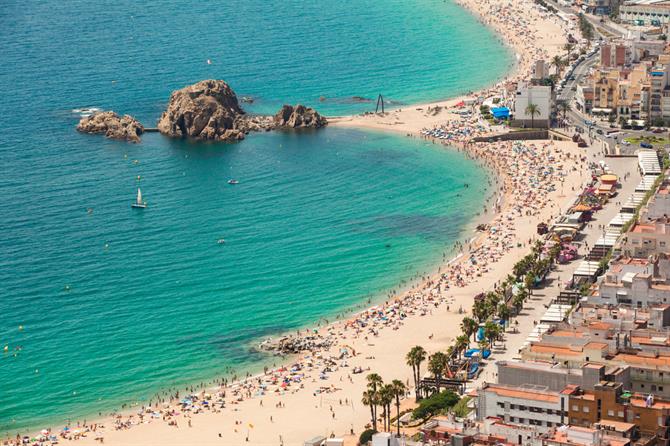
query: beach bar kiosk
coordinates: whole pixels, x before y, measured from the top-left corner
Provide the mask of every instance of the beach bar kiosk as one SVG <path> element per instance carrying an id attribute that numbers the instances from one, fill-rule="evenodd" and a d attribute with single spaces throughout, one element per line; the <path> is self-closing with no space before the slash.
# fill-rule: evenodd
<path id="1" fill-rule="evenodd" d="M 510 109 L 506 107 L 497 107 L 491 109 L 491 113 L 495 119 L 502 120 L 504 120 L 509 119 L 510 115 Z"/>

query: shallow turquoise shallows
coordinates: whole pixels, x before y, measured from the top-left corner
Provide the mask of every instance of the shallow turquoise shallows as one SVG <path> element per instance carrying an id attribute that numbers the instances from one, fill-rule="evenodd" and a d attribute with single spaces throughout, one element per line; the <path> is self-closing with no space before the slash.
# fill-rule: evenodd
<path id="1" fill-rule="evenodd" d="M 132 114 L 151 127 L 173 90 L 205 78 L 225 78 L 239 94 L 255 98 L 251 112 L 273 112 L 284 102 L 309 104 L 330 115 L 369 111 L 374 104 L 353 102 L 352 96 L 374 98 L 379 93 L 399 105 L 452 96 L 491 83 L 507 72 L 513 59 L 497 38 L 456 5 L 438 0 L 263 1 L 251 0 L 184 2 L 157 0 L 144 4 L 126 0 L 111 2 L 70 1 L 8 2 L 0 9 L 0 160 L 0 433 L 61 424 L 150 399 L 158 391 L 258 368 L 273 361 L 249 350 L 261 339 L 355 309 L 437 263 L 480 209 L 489 189 L 487 172 L 462 155 L 419 140 L 371 132 L 330 128 L 319 132 L 256 134 L 239 144 L 195 144 L 148 134 L 136 145 L 76 133 L 77 109 L 90 106 Z M 129 208 L 139 182 L 149 207 L 143 211 Z"/>

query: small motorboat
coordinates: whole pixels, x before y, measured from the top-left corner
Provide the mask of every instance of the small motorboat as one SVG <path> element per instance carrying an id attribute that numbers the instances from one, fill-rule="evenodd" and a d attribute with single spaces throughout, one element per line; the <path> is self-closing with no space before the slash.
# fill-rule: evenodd
<path id="1" fill-rule="evenodd" d="M 225 244 L 225 239 L 221 238 L 222 239 L 218 239 L 217 242 L 219 244 Z"/>
<path id="2" fill-rule="evenodd" d="M 228 184 L 233 185 L 239 184 L 239 181 L 235 179 L 230 179 L 229 181 L 228 179 Z"/>
<path id="3" fill-rule="evenodd" d="M 136 202 L 132 203 L 131 206 L 133 208 L 138 208 L 143 209 L 147 207 L 146 202 L 143 201 L 141 193 L 140 188 L 138 188 L 136 200 Z"/>

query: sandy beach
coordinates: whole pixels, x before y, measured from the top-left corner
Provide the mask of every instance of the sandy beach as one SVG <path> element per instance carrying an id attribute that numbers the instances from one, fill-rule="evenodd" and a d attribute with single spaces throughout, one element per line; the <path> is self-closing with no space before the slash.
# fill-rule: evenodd
<path id="1" fill-rule="evenodd" d="M 345 437 L 348 444 L 355 444 L 358 435 L 370 421 L 370 410 L 360 402 L 368 371 L 375 371 L 386 381 L 399 379 L 412 387 L 411 368 L 405 365 L 405 355 L 412 346 L 421 345 L 430 353 L 445 349 L 460 332 L 460 322 L 470 309 L 474 295 L 491 289 L 506 277 L 515 262 L 524 255 L 535 238 L 537 223 L 549 221 L 567 208 L 590 177 L 587 160 L 573 142 L 540 141 L 470 144 L 471 138 L 496 131 L 474 114 L 466 118 L 452 112 L 462 97 L 428 104 L 409 106 L 380 115 L 359 115 L 332 119 L 330 125 L 399 132 L 413 138 L 425 138 L 444 145 L 444 150 L 461 150 L 498 174 L 496 195 L 489 200 L 478 218 L 487 221 L 487 229 L 467 237 L 472 241 L 457 245 L 458 260 L 438 266 L 436 274 L 423 277 L 414 288 L 393 295 L 384 303 L 317 330 L 303 330 L 301 334 L 326 343 L 328 347 L 315 347 L 311 353 L 276 359 L 284 365 L 242 382 L 230 383 L 221 381 L 153 401 L 149 405 L 132 407 L 124 414 L 78 425 L 75 421 L 60 443 L 122 445 L 241 445 L 293 445 L 318 435 Z M 528 79 L 534 62 L 563 52 L 566 34 L 555 17 L 544 15 L 528 0 L 459 0 L 461 4 L 494 29 L 519 56 L 514 72 L 498 84 L 467 97 L 488 97 L 500 92 L 505 83 Z M 62 432 L 54 427 L 54 434 Z"/>

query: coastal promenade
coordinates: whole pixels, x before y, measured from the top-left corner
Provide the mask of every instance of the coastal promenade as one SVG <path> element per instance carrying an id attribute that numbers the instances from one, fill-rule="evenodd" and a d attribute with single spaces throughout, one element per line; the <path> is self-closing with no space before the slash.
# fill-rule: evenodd
<path id="1" fill-rule="evenodd" d="M 563 264 L 556 264 L 546 279 L 546 285 L 539 289 L 533 290 L 533 295 L 529 297 L 520 317 L 515 318 L 514 327 L 515 331 L 509 330 L 505 331 L 504 342 L 497 342 L 488 365 L 476 379 L 468 383 L 468 390 L 473 390 L 481 386 L 485 382 L 497 382 L 494 361 L 509 360 L 519 356 L 519 351 L 534 328 L 545 312 L 547 307 L 558 295 L 579 265 L 579 260 Z M 592 145 L 585 150 L 590 161 L 605 161 L 614 174 L 618 175 L 620 184 L 617 196 L 611 200 L 600 210 L 593 214 L 593 218 L 580 233 L 584 236 L 579 242 L 583 245 L 594 246 L 598 238 L 604 233 L 600 226 L 606 226 L 619 211 L 621 206 L 616 203 L 624 197 L 631 196 L 642 177 L 637 170 L 637 165 L 628 158 L 604 158 L 600 145 Z M 582 246 L 578 252 L 582 256 L 586 254 L 586 250 Z"/>
<path id="2" fill-rule="evenodd" d="M 454 137 L 445 144 L 445 151 L 460 147 L 499 174 L 503 208 L 495 217 L 496 202 L 489 202 L 482 216 L 495 228 L 477 236 L 475 241 L 462 243 L 463 258 L 449 266 L 443 264 L 435 274 L 426 276 L 407 293 L 396 296 L 372 310 L 319 330 L 320 334 L 334 341 L 330 349 L 285 359 L 286 368 L 278 367 L 260 378 L 224 387 L 213 386 L 193 391 L 204 398 L 211 393 L 224 393 L 225 407 L 184 412 L 177 401 L 155 402 L 151 409 L 135 407 L 125 414 L 95 422 L 95 430 L 76 440 L 77 445 L 98 445 L 103 437 L 104 444 L 119 445 L 153 444 L 170 445 L 196 444 L 201 445 L 293 445 L 318 435 L 349 436 L 347 444 L 355 444 L 355 438 L 369 421 L 371 411 L 360 402 L 367 370 L 376 372 L 386 380 L 399 379 L 411 385 L 411 368 L 405 365 L 405 355 L 413 345 L 421 345 L 430 353 L 444 350 L 460 333 L 460 323 L 465 313 L 470 311 L 473 296 L 491 289 L 505 278 L 516 261 L 527 253 L 535 238 L 536 223 L 550 221 L 567 208 L 590 175 L 581 150 L 572 142 L 538 142 L 519 145 L 509 142 L 468 146 L 467 141 L 472 137 L 493 130 L 475 119 L 466 123 L 444 109 L 458 103 L 458 98 L 429 105 L 440 109 L 435 113 L 428 112 L 428 105 L 411 106 L 385 114 L 345 117 L 334 120 L 334 125 L 399 132 L 418 139 L 424 129 L 444 128 Z M 560 52 L 565 40 L 565 33 L 553 17 L 539 12 L 532 2 L 523 0 L 462 0 L 462 4 L 481 17 L 485 24 L 494 28 L 519 55 L 516 71 L 505 80 L 527 79 L 532 62 L 538 58 L 549 59 Z M 285 378 L 295 364 L 301 371 L 301 380 L 288 386 L 265 385 L 273 376 Z M 507 351 L 511 353 L 518 339 L 524 339 L 532 321 L 531 315 L 520 319 L 521 334 L 509 338 Z M 498 92 L 499 85 L 475 94 L 485 97 Z M 342 360 L 329 360 L 340 357 L 344 348 L 350 353 Z M 605 221 L 610 208 L 597 217 Z M 562 276 L 569 271 L 559 269 L 554 275 Z M 365 372 L 357 374 L 352 372 L 357 366 Z M 356 326 L 359 321 L 367 322 L 366 327 Z M 466 262 L 472 258 L 478 259 L 475 265 Z M 489 365 L 482 379 L 493 370 Z M 544 177 L 542 169 L 554 172 Z M 618 166 L 611 166 L 614 171 L 621 174 Z"/>

